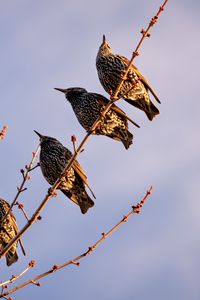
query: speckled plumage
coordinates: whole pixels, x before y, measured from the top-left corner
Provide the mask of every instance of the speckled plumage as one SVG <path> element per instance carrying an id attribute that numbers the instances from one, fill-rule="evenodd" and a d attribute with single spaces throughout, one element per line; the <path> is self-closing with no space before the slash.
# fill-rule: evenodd
<path id="1" fill-rule="evenodd" d="M 118 95 L 132 105 L 144 111 L 150 121 L 160 112 L 151 101 L 148 92 L 151 91 L 158 102 L 160 102 L 159 100 L 149 85 L 146 80 L 135 66 L 131 64 L 131 67 Z M 101 45 L 97 54 L 96 60 L 96 64 L 98 76 L 101 83 L 106 92 L 110 94 L 114 93 L 120 82 L 123 77 L 129 63 L 129 60 L 121 55 L 113 54 L 111 49 L 109 45 L 104 36 L 102 45 Z"/>
<path id="2" fill-rule="evenodd" d="M 18 228 L 17 225 L 16 220 L 12 212 L 10 211 L 6 218 L 4 219 L 10 207 L 10 206 L 6 201 L 1 198 L 0 199 L 0 225 L 3 221 L 2 227 L 0 227 L 0 251 L 6 247 L 8 243 L 12 240 L 18 232 Z M 17 246 L 17 242 L 15 242 L 7 253 L 6 256 L 6 260 L 7 266 L 9 266 L 18 260 L 18 256 L 16 250 Z"/>
<path id="3" fill-rule="evenodd" d="M 42 135 L 35 131 L 39 135 L 40 139 L 40 144 L 41 148 L 40 155 L 40 165 L 43 175 L 49 184 L 53 185 L 63 171 L 72 155 L 72 153 L 66 148 L 57 140 L 54 138 Z M 87 212 L 88 209 L 94 205 L 94 203 L 87 193 L 85 189 L 86 184 L 90 189 L 87 177 L 80 165 L 77 161 L 74 161 L 73 166 L 69 170 L 66 175 L 62 180 L 58 188 L 60 190 L 70 199 L 77 204 L 78 204 L 83 214 Z"/>
<path id="4" fill-rule="evenodd" d="M 78 87 L 72 87 L 74 88 L 63 89 L 55 88 L 64 93 L 66 97 L 72 106 L 74 112 L 79 122 L 86 131 L 88 131 L 102 112 L 109 101 L 108 99 L 101 95 L 96 93 L 89 93 L 86 89 Z M 100 122 L 93 134 L 100 135 L 105 135 L 111 138 L 122 142 L 127 150 L 132 143 L 133 136 L 128 130 L 128 122 L 125 114 L 120 108 L 113 104 L 111 108 L 106 115 Z"/>

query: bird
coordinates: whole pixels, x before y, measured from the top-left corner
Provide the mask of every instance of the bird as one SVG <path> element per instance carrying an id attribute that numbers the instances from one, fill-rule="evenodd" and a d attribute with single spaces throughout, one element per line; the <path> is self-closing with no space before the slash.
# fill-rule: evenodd
<path id="1" fill-rule="evenodd" d="M 132 63 L 131 66 L 126 77 L 118 94 L 118 98 L 122 98 L 130 104 L 145 112 L 149 120 L 152 121 L 155 116 L 159 114 L 158 108 L 154 105 L 149 96 L 149 91 L 150 91 L 158 103 L 161 103 L 157 96 L 144 77 L 136 67 Z M 120 82 L 124 76 L 129 62 L 127 58 L 121 55 L 115 54 L 112 53 L 112 50 L 104 35 L 103 36 L 103 41 L 98 51 L 96 58 L 96 66 L 99 79 L 101 84 L 107 93 L 113 96 Z"/>
<path id="2" fill-rule="evenodd" d="M 45 136 L 34 130 L 35 133 L 39 136 L 40 142 L 40 155 L 39 164 L 43 175 L 47 182 L 52 186 L 64 170 L 72 155 L 71 151 L 63 146 L 56 138 Z M 96 198 L 88 183 L 87 177 L 85 173 L 80 165 L 76 159 L 71 168 L 67 171 L 67 175 L 62 178 L 60 183 L 57 189 L 61 190 L 67 197 L 79 206 L 82 213 L 85 214 L 89 208 L 94 206 L 94 201 L 90 198 L 85 189 L 85 185 L 89 188 L 94 198 Z"/>
<path id="3" fill-rule="evenodd" d="M 16 220 L 11 210 L 10 211 L 10 207 L 9 203 L 4 200 L 5 199 L 0 198 L 0 251 L 2 251 L 10 242 L 17 234 L 19 230 L 17 225 Z M 20 244 L 23 254 L 26 255 L 25 252 L 21 239 L 18 239 L 20 240 L 14 243 L 6 254 L 6 262 L 7 266 L 10 266 L 18 260 L 17 247 L 18 242 Z"/>
<path id="4" fill-rule="evenodd" d="M 88 132 L 96 120 L 109 102 L 107 98 L 100 94 L 87 92 L 87 90 L 83 88 L 79 87 L 73 87 L 65 89 L 54 88 L 59 91 L 64 93 L 66 98 L 70 103 L 75 114 L 79 122 L 86 131 Z M 128 123 L 127 119 L 131 121 L 135 126 L 140 127 L 136 123 L 129 118 L 119 107 L 114 104 L 112 106 L 105 116 L 101 120 L 92 134 L 100 135 L 104 135 L 109 137 L 115 140 L 121 141 L 127 150 L 133 141 L 133 135 L 128 130 Z"/>

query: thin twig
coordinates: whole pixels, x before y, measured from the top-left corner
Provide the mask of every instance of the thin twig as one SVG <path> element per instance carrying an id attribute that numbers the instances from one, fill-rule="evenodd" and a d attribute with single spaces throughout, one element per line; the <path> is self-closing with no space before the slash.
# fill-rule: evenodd
<path id="1" fill-rule="evenodd" d="M 21 203 L 16 202 L 16 204 L 20 210 L 21 210 L 24 215 L 24 216 L 28 222 L 29 219 L 28 216 L 24 208 L 24 205 Z"/>
<path id="2" fill-rule="evenodd" d="M 73 135 L 71 136 L 71 140 L 73 144 L 74 153 L 76 153 L 76 137 L 77 136 Z"/>
<path id="3" fill-rule="evenodd" d="M 27 271 L 35 266 L 35 261 L 33 260 L 29 262 L 28 267 L 24 270 L 18 275 L 16 276 L 17 275 L 12 275 L 12 277 L 8 280 L 2 283 L 0 283 L 0 287 L 2 287 L 8 284 L 12 283 L 18 279 L 26 273 Z"/>
<path id="4" fill-rule="evenodd" d="M 25 184 L 27 180 L 31 179 L 30 178 L 29 174 L 32 169 L 33 164 L 38 154 L 40 146 L 38 145 L 35 152 L 32 153 L 32 158 L 29 164 L 25 166 L 26 171 L 23 170 L 25 169 L 21 169 L 20 171 L 22 175 L 23 179 L 21 184 L 20 187 L 17 187 L 17 193 L 15 197 L 14 198 L 13 202 L 11 204 L 9 209 L 6 214 L 2 219 L 0 226 L 1 227 L 4 221 L 5 220 L 12 209 L 14 205 L 15 205 L 20 194 L 26 190 L 27 188 L 24 187 Z"/>
<path id="5" fill-rule="evenodd" d="M 29 172 L 33 171 L 35 169 L 40 166 L 40 163 L 38 161 L 37 165 L 36 165 L 29 170 Z"/>
<path id="6" fill-rule="evenodd" d="M 143 198 L 136 206 L 132 206 L 132 210 L 128 213 L 115 225 L 106 233 L 102 233 L 102 235 L 100 239 L 99 239 L 83 253 L 76 257 L 71 260 L 70 260 L 59 265 L 55 265 L 49 270 L 41 274 L 40 274 L 33 278 L 26 281 L 10 290 L 7 291 L 0 295 L 0 298 L 2 298 L 13 293 L 22 288 L 32 283 L 36 283 L 36 285 L 39 285 L 38 280 L 51 274 L 63 268 L 72 264 L 79 266 L 80 264 L 80 260 L 84 258 L 92 252 L 109 236 L 120 227 L 123 223 L 127 222 L 129 218 L 135 214 L 137 214 L 141 213 L 142 208 L 149 195 L 152 193 L 152 186 L 151 186 L 146 193 L 146 194 Z"/>
<path id="7" fill-rule="evenodd" d="M 141 45 L 144 40 L 150 29 L 156 22 L 161 12 L 168 1 L 169 0 L 165 0 L 163 4 L 159 9 L 155 17 L 153 17 L 147 29 L 143 35 L 137 46 L 127 67 L 127 69 L 116 90 L 113 96 L 110 97 L 110 100 L 108 104 L 107 104 L 102 112 L 96 120 L 80 144 L 76 151 L 72 156 L 67 165 L 54 184 L 49 190 L 42 202 L 29 220 L 25 225 L 3 250 L 1 251 L 0 255 L 0 259 L 8 252 L 10 248 L 16 241 L 20 239 L 23 234 L 28 230 L 28 228 L 34 224 L 43 209 L 47 203 L 49 199 L 55 196 L 55 192 L 59 185 L 61 181 L 62 177 L 64 177 L 68 170 L 71 168 L 74 161 L 81 152 L 85 144 L 98 125 L 100 121 L 106 114 L 109 110 L 113 103 L 117 101 L 118 99 L 118 94 L 124 81 L 129 70 L 134 59 L 138 54 L 138 51 L 141 46 Z"/>

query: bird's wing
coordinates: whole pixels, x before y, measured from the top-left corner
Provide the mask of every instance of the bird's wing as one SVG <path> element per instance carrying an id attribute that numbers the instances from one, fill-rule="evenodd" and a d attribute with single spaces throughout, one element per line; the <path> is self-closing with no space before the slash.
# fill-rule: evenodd
<path id="1" fill-rule="evenodd" d="M 19 231 L 19 228 L 18 228 L 16 220 L 11 210 L 10 214 L 10 218 L 11 216 L 12 224 L 16 235 Z M 19 242 L 23 255 L 24 253 L 24 257 L 26 255 L 25 250 L 23 246 L 22 240 L 20 239 L 19 238 Z"/>
<path id="2" fill-rule="evenodd" d="M 76 159 L 73 163 L 73 168 L 74 170 L 79 176 L 83 181 L 87 187 L 88 187 L 92 194 L 95 199 L 96 199 L 96 198 L 91 188 L 87 179 L 87 177 L 84 171 L 81 166 Z"/>
<path id="3" fill-rule="evenodd" d="M 14 232 L 15 236 L 19 231 L 16 220 L 13 213 L 12 212 L 11 210 L 8 215 L 9 220 L 10 219 Z M 7 214 L 10 208 L 10 206 L 8 202 L 4 200 L 3 199 L 4 203 L 4 207 Z M 21 239 L 19 239 L 19 241 L 23 254 L 26 255 Z M 8 232 L 7 234 L 9 235 Z"/>
<path id="4" fill-rule="evenodd" d="M 92 194 L 95 199 L 96 199 L 96 198 L 91 188 L 87 179 L 86 173 L 84 171 L 81 166 L 76 159 L 73 163 L 73 166 L 72 166 L 76 174 L 80 175 L 79 176 L 83 181 L 87 187 L 88 187 Z M 69 160 L 72 156 L 72 152 L 66 148 L 65 147 L 66 152 L 65 153 L 67 162 L 68 160 L 69 162 Z"/>
<path id="5" fill-rule="evenodd" d="M 139 77 L 141 81 L 144 85 L 147 90 L 149 90 L 154 97 L 157 102 L 160 103 L 161 103 L 161 102 L 156 94 L 149 84 L 145 78 L 137 68 L 138 67 L 135 67 L 132 63 L 130 71 L 133 70 L 137 75 Z M 122 56 L 122 59 L 127 66 L 129 64 L 129 60 L 125 57 Z"/>
<path id="6" fill-rule="evenodd" d="M 144 85 L 151 93 L 154 97 L 157 102 L 160 103 L 161 103 L 161 102 L 156 94 L 149 84 L 145 78 L 137 68 L 133 65 L 133 67 L 137 75 L 140 79 Z"/>
<path id="7" fill-rule="evenodd" d="M 113 108 L 111 109 L 117 113 L 117 114 L 125 119 L 130 121 L 133 124 L 139 128 L 141 127 L 130 118 L 126 115 L 127 114 L 116 105 L 113 103 L 111 108 Z M 109 102 L 109 100 L 105 97 L 99 94 L 96 94 L 94 93 L 95 96 L 98 97 L 99 102 L 102 106 L 106 106 Z"/>
<path id="8" fill-rule="evenodd" d="M 110 100 L 103 96 L 99 94 L 93 93 L 93 95 L 95 95 L 97 97 L 100 104 L 100 105 L 105 106 L 109 103 Z M 112 106 L 112 110 L 116 112 L 118 114 L 123 117 L 126 117 L 126 115 L 124 111 L 122 110 L 117 106 L 113 103 Z"/>

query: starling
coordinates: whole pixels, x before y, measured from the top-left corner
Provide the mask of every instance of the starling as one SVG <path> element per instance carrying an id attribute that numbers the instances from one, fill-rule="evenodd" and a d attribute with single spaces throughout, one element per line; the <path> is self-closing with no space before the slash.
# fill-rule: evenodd
<path id="1" fill-rule="evenodd" d="M 10 208 L 10 206 L 6 201 L 1 198 L 0 199 L 0 251 L 2 251 L 16 235 L 19 232 L 16 220 L 11 210 L 8 214 L 8 212 Z M 15 242 L 9 250 L 6 255 L 6 260 L 7 266 L 9 266 L 16 262 L 18 260 L 18 256 L 16 251 L 17 245 L 18 242 Z M 23 253 L 25 256 L 25 253 L 21 240 L 19 240 L 20 245 Z"/>
<path id="2" fill-rule="evenodd" d="M 53 185 L 65 168 L 72 155 L 71 151 L 64 147 L 57 139 L 50 137 L 42 135 L 36 131 L 35 132 L 40 138 L 40 145 L 41 149 L 40 154 L 40 165 L 43 175 L 49 184 Z M 78 205 L 79 205 L 82 213 L 85 214 L 89 208 L 93 206 L 94 204 L 93 200 L 90 198 L 85 189 L 85 185 L 89 188 L 95 198 L 87 180 L 87 177 L 85 173 L 78 162 L 75 160 L 71 168 L 67 171 L 67 175 L 62 179 L 58 189 L 62 191 L 67 197 Z"/>
<path id="3" fill-rule="evenodd" d="M 129 70 L 126 78 L 118 94 L 118 96 L 134 106 L 145 112 L 149 120 L 152 120 L 159 112 L 155 105 L 151 102 L 148 92 L 149 90 L 156 100 L 160 103 L 160 101 L 146 80 L 137 68 L 132 64 Z M 128 59 L 120 55 L 116 55 L 112 53 L 112 50 L 109 45 L 104 36 L 103 37 L 103 42 L 100 47 L 96 59 L 96 64 L 98 76 L 101 83 L 106 92 L 110 94 L 114 94 L 120 82 L 124 75 L 126 70 L 129 63 Z"/>
<path id="4" fill-rule="evenodd" d="M 79 122 L 86 131 L 90 129 L 105 107 L 108 104 L 109 100 L 103 96 L 99 94 L 93 93 L 89 93 L 86 89 L 78 87 L 75 87 L 66 89 L 54 88 L 62 92 L 63 92 L 70 103 Z M 93 133 L 97 135 L 105 135 L 115 140 L 121 141 L 127 150 L 132 143 L 133 136 L 128 130 L 128 123 L 126 114 L 118 107 L 114 103 L 111 108 L 107 113 L 105 117 L 103 117 L 99 124 Z M 131 120 L 137 127 L 139 127 L 136 123 Z"/>

